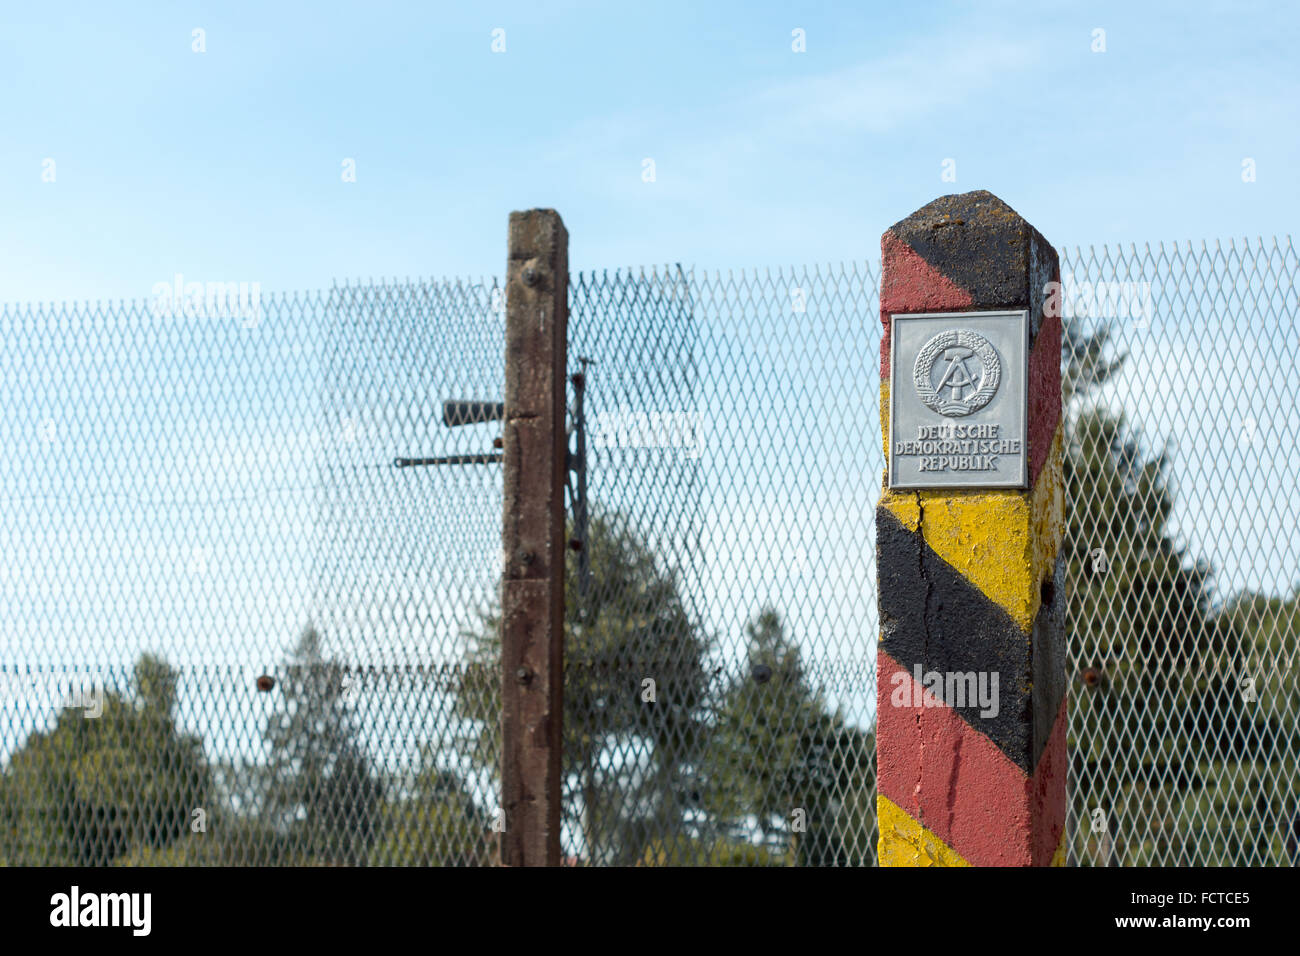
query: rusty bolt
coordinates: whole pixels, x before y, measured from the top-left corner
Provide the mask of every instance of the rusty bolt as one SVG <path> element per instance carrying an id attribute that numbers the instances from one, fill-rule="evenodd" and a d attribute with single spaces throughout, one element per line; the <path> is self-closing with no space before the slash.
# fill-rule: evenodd
<path id="1" fill-rule="evenodd" d="M 1099 669 L 1095 667 L 1087 667 L 1080 671 L 1079 678 L 1083 684 L 1090 688 L 1094 688 L 1098 686 L 1101 679 L 1101 675 Z"/>
<path id="2" fill-rule="evenodd" d="M 493 447 L 497 449 L 503 449 L 503 438 L 499 437 L 493 438 Z"/>
<path id="3" fill-rule="evenodd" d="M 257 678 L 256 685 L 259 691 L 268 692 L 273 689 L 275 682 L 274 678 L 268 675 L 262 675 Z"/>

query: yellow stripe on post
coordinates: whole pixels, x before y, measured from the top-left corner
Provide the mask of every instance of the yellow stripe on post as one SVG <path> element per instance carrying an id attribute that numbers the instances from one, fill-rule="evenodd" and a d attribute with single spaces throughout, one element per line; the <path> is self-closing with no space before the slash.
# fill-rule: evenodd
<path id="1" fill-rule="evenodd" d="M 970 863 L 945 844 L 941 839 L 884 796 L 877 796 L 877 810 L 879 834 L 878 845 L 879 865 L 884 866 L 929 867 L 970 867 Z"/>
<path id="2" fill-rule="evenodd" d="M 917 531 L 924 513 L 922 533 L 930 548 L 1007 612 L 1022 629 L 1029 630 L 1040 607 L 1038 582 L 1049 576 L 1063 537 L 1063 486 L 1060 461 L 1061 431 L 1058 427 L 1049 460 L 1031 493 L 926 491 L 883 491 L 880 502 L 908 530 Z"/>
<path id="3" fill-rule="evenodd" d="M 1063 829 L 1059 844 L 1050 862 L 1050 866 L 1055 867 L 1065 867 L 1067 864 L 1067 832 Z"/>

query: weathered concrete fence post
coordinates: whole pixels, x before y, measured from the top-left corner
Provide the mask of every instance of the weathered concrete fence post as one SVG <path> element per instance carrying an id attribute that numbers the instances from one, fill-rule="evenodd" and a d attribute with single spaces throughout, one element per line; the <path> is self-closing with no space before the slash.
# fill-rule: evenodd
<path id="1" fill-rule="evenodd" d="M 881 412 L 887 467 L 877 518 L 880 622 L 877 731 L 879 859 L 885 866 L 1062 864 L 1066 802 L 1066 685 L 1064 672 L 1063 581 L 1059 555 L 1063 527 L 1059 258 L 1046 238 L 987 190 L 938 198 L 883 234 Z"/>
<path id="2" fill-rule="evenodd" d="M 566 400 L 568 252 L 568 233 L 555 210 L 537 209 L 510 214 L 507 280 L 503 458 L 502 709 L 501 781 L 505 828 L 500 837 L 500 862 L 508 866 L 558 866 L 560 861 L 565 541 L 564 491 L 567 473 Z"/>

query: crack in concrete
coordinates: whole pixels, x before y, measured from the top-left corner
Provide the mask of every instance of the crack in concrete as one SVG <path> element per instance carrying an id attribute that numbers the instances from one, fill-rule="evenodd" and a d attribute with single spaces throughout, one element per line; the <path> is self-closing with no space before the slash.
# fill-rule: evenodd
<path id="1" fill-rule="evenodd" d="M 925 594 L 922 619 L 923 640 L 922 645 L 922 665 L 929 666 L 929 621 L 932 584 L 925 571 L 924 505 L 921 492 L 917 491 L 916 496 L 918 515 L 916 534 L 917 538 L 918 574 L 925 586 Z M 915 718 L 918 736 L 918 758 L 915 791 L 918 809 L 921 805 L 920 797 L 922 786 L 925 752 L 925 740 L 922 725 L 923 707 L 917 709 Z"/>

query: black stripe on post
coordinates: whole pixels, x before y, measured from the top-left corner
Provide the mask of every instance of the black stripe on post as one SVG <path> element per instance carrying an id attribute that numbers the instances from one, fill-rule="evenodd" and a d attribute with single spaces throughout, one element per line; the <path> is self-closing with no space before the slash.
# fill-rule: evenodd
<path id="1" fill-rule="evenodd" d="M 1029 633 L 1023 630 L 1008 613 L 932 550 L 920 532 L 905 528 L 885 507 L 877 511 L 877 562 L 880 587 L 881 647 L 911 674 L 918 665 L 923 673 L 934 671 L 943 674 L 999 674 L 997 715 L 986 716 L 983 707 L 968 702 L 953 709 L 974 729 L 983 734 L 1028 775 L 1032 774 L 1044 747 L 1063 693 L 1063 663 L 1050 654 L 1051 642 L 1043 638 L 1044 630 L 1059 625 L 1063 598 L 1055 593 L 1042 606 Z"/>

